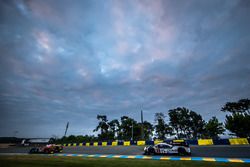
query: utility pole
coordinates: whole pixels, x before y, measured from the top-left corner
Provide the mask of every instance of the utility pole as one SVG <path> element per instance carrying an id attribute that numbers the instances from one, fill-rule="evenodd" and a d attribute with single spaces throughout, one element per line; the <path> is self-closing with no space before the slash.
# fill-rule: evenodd
<path id="1" fill-rule="evenodd" d="M 141 109 L 141 138 L 143 141 L 144 137 L 144 127 L 143 122 L 144 124 L 143 117 L 143 111 Z"/>
<path id="2" fill-rule="evenodd" d="M 133 141 L 133 132 L 134 134 L 133 129 L 133 120 L 132 122 L 132 136 L 131 140 Z"/>
<path id="3" fill-rule="evenodd" d="M 68 121 L 66 127 L 64 137 L 66 136 L 69 125 L 69 123 Z"/>

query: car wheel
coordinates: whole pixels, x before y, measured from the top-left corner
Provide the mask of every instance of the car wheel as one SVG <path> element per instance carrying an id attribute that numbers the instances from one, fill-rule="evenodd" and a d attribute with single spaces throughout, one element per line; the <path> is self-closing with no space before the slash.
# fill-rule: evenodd
<path id="1" fill-rule="evenodd" d="M 182 156 L 187 154 L 186 150 L 183 148 L 179 148 L 178 150 L 178 154 Z"/>

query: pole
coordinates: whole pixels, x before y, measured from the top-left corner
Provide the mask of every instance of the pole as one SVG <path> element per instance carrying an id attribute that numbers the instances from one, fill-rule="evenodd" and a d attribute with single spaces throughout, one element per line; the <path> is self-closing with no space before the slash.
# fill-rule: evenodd
<path id="1" fill-rule="evenodd" d="M 66 127 L 64 137 L 66 136 L 69 125 L 69 123 L 68 121 Z"/>
<path id="2" fill-rule="evenodd" d="M 144 124 L 143 117 L 143 111 L 141 109 L 141 139 L 144 139 L 144 127 L 143 122 Z"/>
<path id="3" fill-rule="evenodd" d="M 132 136 L 131 140 L 133 141 L 133 120 L 132 123 Z"/>

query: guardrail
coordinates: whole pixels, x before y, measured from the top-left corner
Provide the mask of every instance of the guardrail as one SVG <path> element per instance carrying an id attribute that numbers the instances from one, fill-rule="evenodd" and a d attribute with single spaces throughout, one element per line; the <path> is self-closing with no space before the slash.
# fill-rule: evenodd
<path id="1" fill-rule="evenodd" d="M 116 146 L 121 145 L 125 146 L 136 145 L 141 146 L 148 145 L 152 145 L 157 144 L 163 142 L 169 143 L 173 141 L 174 142 L 182 142 L 183 140 L 177 139 L 179 140 L 164 140 L 146 141 L 142 140 L 138 141 L 112 141 L 96 142 L 92 142 L 74 143 L 65 143 L 61 145 L 66 146 Z M 248 145 L 250 142 L 250 138 L 233 138 L 229 139 L 215 139 L 217 140 L 211 139 L 207 139 L 189 140 L 185 140 L 189 145 L 203 145 L 201 146 L 208 145 Z"/>

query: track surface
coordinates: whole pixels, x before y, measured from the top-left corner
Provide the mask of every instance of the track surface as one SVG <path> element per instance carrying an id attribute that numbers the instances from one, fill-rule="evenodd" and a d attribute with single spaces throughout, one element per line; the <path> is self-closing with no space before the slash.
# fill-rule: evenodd
<path id="1" fill-rule="evenodd" d="M 195 157 L 215 157 L 234 158 L 250 158 L 250 148 L 249 144 L 244 146 L 191 146 L 192 156 Z M 143 148 L 145 147 L 139 146 L 108 146 L 104 147 L 100 146 L 92 146 L 88 147 L 82 146 L 84 147 L 64 147 L 64 153 L 77 154 L 106 154 L 127 155 L 142 155 L 143 153 Z M 0 148 L 0 153 L 27 153 L 30 149 L 30 147 L 12 147 L 8 148 Z"/>

